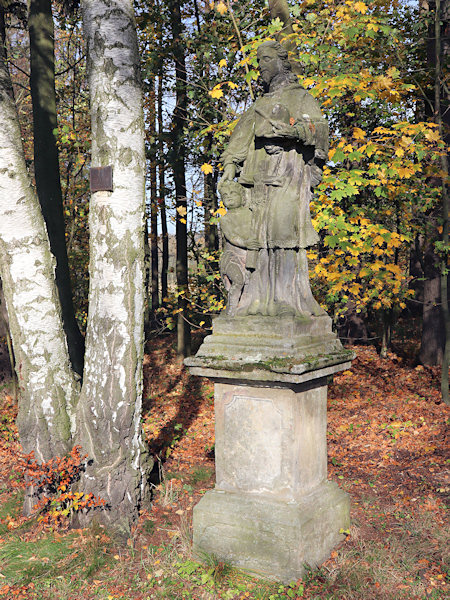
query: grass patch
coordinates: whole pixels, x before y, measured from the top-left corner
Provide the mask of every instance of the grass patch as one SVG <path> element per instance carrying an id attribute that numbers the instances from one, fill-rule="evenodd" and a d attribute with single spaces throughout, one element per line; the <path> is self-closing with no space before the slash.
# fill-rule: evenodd
<path id="1" fill-rule="evenodd" d="M 11 539 L 0 547 L 0 561 L 2 565 L 2 573 L 9 584 L 25 585 L 39 578 L 48 577 L 55 577 L 63 572 L 80 565 L 80 558 L 71 546 L 75 539 L 74 535 L 57 538 L 51 534 L 44 538 L 28 542 L 22 541 L 17 537 Z"/>
<path id="2" fill-rule="evenodd" d="M 200 483 L 203 483 L 209 480 L 213 474 L 213 469 L 202 466 L 201 467 L 197 467 L 193 469 L 192 474 L 190 477 L 190 481 L 192 485 L 196 485 Z"/>
<path id="3" fill-rule="evenodd" d="M 2 537 L 0 547 L 1 583 L 11 586 L 26 586 L 31 583 L 49 581 L 77 573 L 79 578 L 87 579 L 111 562 L 110 541 L 101 528 L 92 528 L 84 534 L 73 532 L 62 534 L 51 532 L 31 533 L 30 531 L 36 524 L 36 518 L 26 520 L 18 527 L 8 529 L 8 523 L 20 517 L 24 493 L 20 491 L 9 496 L 0 506 L 0 533 Z"/>
<path id="4" fill-rule="evenodd" d="M 1 534 L 8 530 L 6 519 L 10 518 L 16 518 L 19 516 L 21 509 L 24 495 L 22 491 L 18 491 L 9 496 L 1 505 L 0 503 L 0 534 Z M 1 521 L 5 520 L 4 524 Z"/>

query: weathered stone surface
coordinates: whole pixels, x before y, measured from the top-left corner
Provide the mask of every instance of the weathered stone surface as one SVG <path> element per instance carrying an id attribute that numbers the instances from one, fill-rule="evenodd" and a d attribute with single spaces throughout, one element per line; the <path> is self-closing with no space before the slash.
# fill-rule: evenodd
<path id="1" fill-rule="evenodd" d="M 229 383 L 215 383 L 215 404 L 216 426 L 215 438 L 216 458 L 216 489 L 260 493 L 286 501 L 296 500 L 325 481 L 327 474 L 326 449 L 326 381 L 321 381 L 322 385 L 296 385 L 277 388 Z"/>
<path id="2" fill-rule="evenodd" d="M 326 421 L 327 376 L 351 367 L 352 352 L 344 349 L 332 328 L 331 320 L 314 298 L 310 289 L 306 249 L 317 241 L 309 210 L 311 191 L 319 182 L 328 147 L 328 127 L 315 100 L 296 83 L 285 51 L 277 42 L 265 42 L 257 50 L 265 93 L 241 116 L 222 158 L 224 172 L 218 187 L 228 212 L 220 221 L 225 242 L 220 271 L 229 294 L 226 313 L 214 318 L 212 335 L 206 337 L 196 356 L 184 360 L 192 374 L 211 378 L 215 384 L 216 442 L 216 488 L 205 495 L 194 510 L 194 547 L 199 554 L 205 552 L 259 575 L 288 582 L 302 577 L 306 565 L 315 566 L 324 561 L 341 537 L 340 531 L 349 527 L 349 496 L 327 480 Z"/>
<path id="3" fill-rule="evenodd" d="M 305 318 L 286 316 L 282 318 L 254 316 L 248 317 L 230 317 L 223 314 L 213 319 L 213 334 L 206 337 L 196 356 L 185 359 L 185 364 L 190 367 L 193 374 L 211 377 L 221 377 L 240 378 L 239 372 L 245 372 L 245 377 L 250 380 L 273 381 L 299 383 L 310 378 L 295 377 L 304 373 L 325 369 L 329 370 L 317 375 L 321 377 L 350 367 L 348 363 L 354 356 L 352 352 L 345 350 L 331 327 L 331 320 L 327 315 Z"/>
<path id="4" fill-rule="evenodd" d="M 331 329 L 331 320 L 326 316 L 303 318 L 288 316 L 276 319 L 269 317 L 230 317 L 221 315 L 214 320 L 213 334 L 206 339 L 196 356 L 185 360 L 192 374 L 210 377 L 215 383 L 215 417 L 216 488 L 204 497 L 194 510 L 194 545 L 198 552 L 206 552 L 256 574 L 288 582 L 303 576 L 305 565 L 316 566 L 327 558 L 331 550 L 341 537 L 339 531 L 349 527 L 349 500 L 347 494 L 327 481 L 326 416 L 327 376 L 351 367 L 352 353 L 344 349 Z"/>
<path id="5" fill-rule="evenodd" d="M 221 262 L 221 274 L 229 294 L 227 308 L 228 315 L 301 316 L 322 315 L 323 311 L 312 295 L 309 282 L 306 249 L 317 242 L 319 238 L 312 225 L 309 205 L 313 189 L 321 180 L 323 164 L 328 152 L 328 126 L 317 102 L 300 84 L 292 72 L 287 53 L 277 41 L 262 43 L 257 52 L 264 91 L 242 116 L 234 129 L 227 147 L 221 158 L 224 169 L 218 188 L 223 202 L 229 211 L 219 221 L 225 241 L 224 252 Z"/>
<path id="6" fill-rule="evenodd" d="M 207 492 L 200 502 L 194 509 L 194 549 L 200 556 L 204 553 L 212 554 L 256 575 L 286 582 L 296 580 L 304 574 L 306 565 L 313 567 L 317 566 L 327 559 L 332 549 L 344 536 L 339 532 L 349 528 L 349 498 L 335 483 L 324 482 L 307 495 L 295 502 L 286 503 L 264 495 L 214 490 Z"/>
<path id="7" fill-rule="evenodd" d="M 308 380 L 301 384 L 281 383 L 279 374 L 271 373 L 278 381 L 255 384 L 247 380 L 218 379 L 215 383 L 215 407 L 216 421 L 215 442 L 216 464 L 216 489 L 208 492 L 194 510 L 194 545 L 197 553 L 206 552 L 255 574 L 288 582 L 302 576 L 306 565 L 317 566 L 327 558 L 331 550 L 341 539 L 340 531 L 349 527 L 349 496 L 327 480 L 326 417 L 327 377 L 316 377 L 316 372 L 304 373 Z"/>

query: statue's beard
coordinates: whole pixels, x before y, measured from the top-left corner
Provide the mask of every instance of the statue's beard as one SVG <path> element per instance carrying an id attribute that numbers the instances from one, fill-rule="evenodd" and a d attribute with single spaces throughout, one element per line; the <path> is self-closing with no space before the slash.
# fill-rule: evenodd
<path id="1" fill-rule="evenodd" d="M 263 82 L 264 92 L 272 92 L 281 87 L 286 85 L 290 83 L 290 72 L 286 71 L 282 71 L 275 75 L 269 83 Z"/>

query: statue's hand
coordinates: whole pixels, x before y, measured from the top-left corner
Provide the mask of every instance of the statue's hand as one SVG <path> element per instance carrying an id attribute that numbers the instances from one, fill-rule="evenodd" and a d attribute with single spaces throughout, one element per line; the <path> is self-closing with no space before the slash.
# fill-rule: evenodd
<path id="1" fill-rule="evenodd" d="M 221 178 L 221 182 L 230 181 L 234 179 L 236 172 L 236 166 L 232 163 L 228 163 L 224 168 L 223 174 Z"/>
<path id="2" fill-rule="evenodd" d="M 272 127 L 273 135 L 267 137 L 278 137 L 298 139 L 298 133 L 297 129 L 293 126 L 285 123 L 281 121 L 273 120 L 269 120 Z"/>

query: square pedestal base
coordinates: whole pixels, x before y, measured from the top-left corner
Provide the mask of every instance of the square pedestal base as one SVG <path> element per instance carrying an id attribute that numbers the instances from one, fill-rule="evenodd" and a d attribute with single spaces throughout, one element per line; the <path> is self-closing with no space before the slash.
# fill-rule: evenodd
<path id="1" fill-rule="evenodd" d="M 288 583 L 304 576 L 306 565 L 313 567 L 318 566 L 328 558 L 333 547 L 345 537 L 339 531 L 348 529 L 350 524 L 349 511 L 349 496 L 332 482 L 324 482 L 308 494 L 293 502 L 278 501 L 266 496 L 217 490 L 208 491 L 194 509 L 194 550 L 200 555 L 205 552 L 257 576 L 278 580 Z"/>

